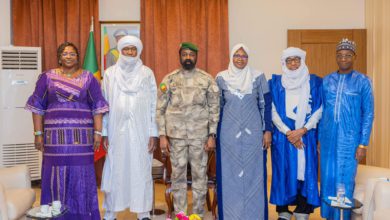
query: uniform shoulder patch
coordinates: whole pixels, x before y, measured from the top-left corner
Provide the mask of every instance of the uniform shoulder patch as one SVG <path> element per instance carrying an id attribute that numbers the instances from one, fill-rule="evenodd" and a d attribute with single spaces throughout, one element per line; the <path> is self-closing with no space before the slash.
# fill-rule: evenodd
<path id="1" fill-rule="evenodd" d="M 166 93 L 168 88 L 167 89 L 167 85 L 164 83 L 160 83 L 159 87 L 161 92 L 164 93 Z"/>

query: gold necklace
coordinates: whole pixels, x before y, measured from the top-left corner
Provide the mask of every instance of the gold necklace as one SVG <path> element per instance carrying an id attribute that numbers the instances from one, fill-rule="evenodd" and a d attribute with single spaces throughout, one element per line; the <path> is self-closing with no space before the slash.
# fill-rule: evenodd
<path id="1" fill-rule="evenodd" d="M 67 78 L 71 78 L 73 74 L 77 72 L 78 70 L 72 72 L 66 73 L 65 73 L 63 69 L 61 69 L 61 73 L 67 77 Z"/>

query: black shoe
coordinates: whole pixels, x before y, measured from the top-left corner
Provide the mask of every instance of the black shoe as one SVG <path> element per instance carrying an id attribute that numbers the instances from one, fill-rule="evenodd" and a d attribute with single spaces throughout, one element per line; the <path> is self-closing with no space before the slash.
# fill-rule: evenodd
<path id="1" fill-rule="evenodd" d="M 143 220 L 152 220 L 150 218 L 146 217 L 146 218 L 141 219 Z M 139 220 L 138 217 L 137 220 Z"/>

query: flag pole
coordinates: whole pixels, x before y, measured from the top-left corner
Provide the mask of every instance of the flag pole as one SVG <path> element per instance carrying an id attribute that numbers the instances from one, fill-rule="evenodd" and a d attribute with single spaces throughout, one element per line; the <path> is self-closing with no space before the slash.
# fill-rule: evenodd
<path id="1" fill-rule="evenodd" d="M 91 16 L 91 25 L 90 32 L 93 32 L 94 30 L 94 18 L 95 17 Z"/>

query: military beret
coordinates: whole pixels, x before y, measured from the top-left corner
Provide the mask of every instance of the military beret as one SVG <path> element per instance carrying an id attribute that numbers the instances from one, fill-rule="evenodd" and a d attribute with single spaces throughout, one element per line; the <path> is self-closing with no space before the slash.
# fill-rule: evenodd
<path id="1" fill-rule="evenodd" d="M 195 52 L 198 52 L 198 47 L 194 44 L 190 42 L 184 42 L 180 44 L 180 49 L 189 49 Z"/>

